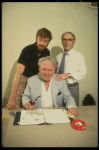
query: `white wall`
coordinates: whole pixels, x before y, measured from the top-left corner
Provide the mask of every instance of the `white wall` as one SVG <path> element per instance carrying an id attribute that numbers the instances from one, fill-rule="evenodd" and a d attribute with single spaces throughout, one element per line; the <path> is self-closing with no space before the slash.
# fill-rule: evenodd
<path id="1" fill-rule="evenodd" d="M 52 32 L 53 38 L 48 47 L 52 53 L 53 47 L 58 49 L 56 50 L 60 50 L 63 49 L 61 42 L 61 35 L 66 31 L 70 31 L 74 33 L 76 37 L 76 41 L 74 47 L 74 49 L 78 51 L 84 55 L 85 60 L 87 68 L 87 74 L 86 78 L 80 81 L 80 105 L 82 100 L 86 95 L 87 94 L 91 94 L 98 102 L 98 10 L 89 8 L 89 3 L 80 2 L 76 3 L 66 2 L 59 3 L 61 2 L 45 2 L 41 3 L 35 2 L 5 2 L 3 3 L 2 4 L 2 99 L 9 99 L 11 91 L 11 87 L 15 70 L 16 63 L 19 56 L 21 52 L 24 47 L 35 42 L 36 33 L 39 28 L 46 27 Z"/>

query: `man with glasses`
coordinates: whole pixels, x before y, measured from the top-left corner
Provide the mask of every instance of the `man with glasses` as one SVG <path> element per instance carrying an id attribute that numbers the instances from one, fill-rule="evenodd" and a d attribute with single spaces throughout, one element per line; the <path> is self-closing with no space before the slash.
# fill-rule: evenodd
<path id="1" fill-rule="evenodd" d="M 48 29 L 44 28 L 42 28 L 38 30 L 36 36 L 36 42 L 33 44 L 26 46 L 22 51 L 20 57 L 19 57 L 17 66 L 13 82 L 11 95 L 8 103 L 6 107 L 6 108 L 10 109 L 15 108 L 22 107 L 22 100 L 21 102 L 22 95 L 26 86 L 26 82 L 28 78 L 37 74 L 38 74 L 38 65 L 37 65 L 39 58 L 43 57 L 48 56 L 50 55 L 50 51 L 47 48 L 48 45 L 52 38 L 52 34 L 51 33 Z"/>
<path id="2" fill-rule="evenodd" d="M 64 50 L 64 52 L 59 54 L 57 57 L 58 66 L 57 71 L 58 75 L 56 75 L 56 79 L 59 81 L 63 80 L 67 80 L 68 86 L 69 89 L 71 93 L 75 100 L 77 107 L 79 104 L 79 81 L 84 78 L 85 78 L 86 74 L 86 67 L 84 58 L 82 54 L 74 50 L 73 47 L 74 44 L 76 39 L 75 40 L 75 35 L 73 33 L 69 32 L 65 32 L 62 36 L 62 43 Z"/>

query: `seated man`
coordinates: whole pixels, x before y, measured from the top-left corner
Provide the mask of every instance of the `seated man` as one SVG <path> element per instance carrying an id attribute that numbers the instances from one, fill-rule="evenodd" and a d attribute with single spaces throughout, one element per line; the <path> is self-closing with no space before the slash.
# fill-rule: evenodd
<path id="1" fill-rule="evenodd" d="M 60 82 L 55 79 L 56 73 L 55 75 L 56 64 L 55 60 L 54 60 L 48 56 L 46 57 L 40 58 L 38 62 L 39 71 L 38 75 L 33 76 L 28 79 L 27 85 L 25 90 L 22 96 L 22 101 L 23 105 L 27 110 L 31 110 L 35 107 L 43 108 L 56 107 L 63 107 L 63 104 L 65 104 L 65 106 L 68 110 L 68 114 L 69 113 L 75 116 L 77 115 L 77 109 L 75 101 L 70 92 L 67 86 L 66 80 L 63 80 Z M 33 107 L 30 103 L 31 102 L 33 102 L 36 101 Z"/>

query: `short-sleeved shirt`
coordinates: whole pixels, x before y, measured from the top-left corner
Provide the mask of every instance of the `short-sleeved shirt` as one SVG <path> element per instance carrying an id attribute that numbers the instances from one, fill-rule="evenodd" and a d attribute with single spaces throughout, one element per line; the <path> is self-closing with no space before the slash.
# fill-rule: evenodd
<path id="1" fill-rule="evenodd" d="M 24 65 L 25 65 L 25 69 L 23 75 L 27 77 L 30 77 L 34 75 L 38 74 L 38 63 L 37 65 L 39 58 L 47 56 L 50 56 L 50 52 L 47 48 L 43 51 L 42 51 L 40 56 L 38 56 L 38 53 L 36 47 L 36 43 L 29 45 L 25 47 L 22 51 L 18 60 L 18 63 L 20 63 Z"/>

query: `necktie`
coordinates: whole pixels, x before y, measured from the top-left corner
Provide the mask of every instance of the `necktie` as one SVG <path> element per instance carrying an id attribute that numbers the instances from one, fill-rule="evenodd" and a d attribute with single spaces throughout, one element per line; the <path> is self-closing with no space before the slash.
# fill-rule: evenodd
<path id="1" fill-rule="evenodd" d="M 63 56 L 60 66 L 58 73 L 59 74 L 63 74 L 64 73 L 65 65 L 65 56 L 69 53 L 64 53 Z"/>

